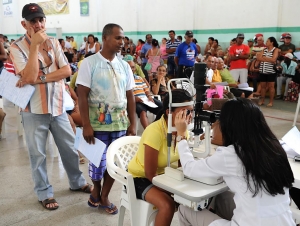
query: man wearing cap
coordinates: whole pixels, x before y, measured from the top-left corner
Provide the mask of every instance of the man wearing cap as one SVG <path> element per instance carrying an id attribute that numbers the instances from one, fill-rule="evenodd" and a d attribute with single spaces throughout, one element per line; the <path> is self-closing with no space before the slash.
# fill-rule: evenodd
<path id="1" fill-rule="evenodd" d="M 249 57 L 250 49 L 249 51 L 249 46 L 243 44 L 244 38 L 244 34 L 240 32 L 237 36 L 237 43 L 231 47 L 229 51 L 230 71 L 235 81 L 239 81 L 241 83 L 247 83 L 248 72 L 247 67 L 247 60 Z"/>
<path id="2" fill-rule="evenodd" d="M 252 59 L 253 57 L 252 53 L 251 55 L 252 51 L 254 42 L 255 41 L 251 38 L 247 40 L 249 48 L 250 56 L 249 54 L 249 59 Z"/>
<path id="3" fill-rule="evenodd" d="M 185 36 L 185 42 L 181 43 L 176 50 L 175 56 L 174 61 L 175 59 L 175 63 L 178 67 L 178 72 L 177 77 L 180 78 L 190 78 L 191 75 L 193 71 L 193 67 L 195 62 L 195 59 L 198 53 L 197 54 L 197 49 L 196 45 L 192 42 L 193 38 L 193 32 L 191 31 L 186 31 Z"/>
<path id="4" fill-rule="evenodd" d="M 295 75 L 297 64 L 297 63 L 292 60 L 293 58 L 293 54 L 291 53 L 286 53 L 284 57 L 284 61 L 282 63 L 281 61 L 281 66 L 279 69 L 283 70 L 282 71 L 281 75 L 277 77 L 277 97 L 276 95 L 275 99 L 281 99 L 282 97 L 281 92 L 282 88 L 282 84 L 284 83 L 286 84 L 283 99 L 285 99 L 286 98 L 288 90 L 288 85 L 289 83 Z"/>
<path id="5" fill-rule="evenodd" d="M 291 43 L 291 39 L 292 37 L 289 33 L 285 33 L 283 37 L 282 37 L 284 41 L 284 44 L 283 44 L 278 47 L 281 55 L 284 56 L 285 56 L 286 53 L 294 53 L 296 49 L 294 44 Z"/>
<path id="6" fill-rule="evenodd" d="M 90 193 L 93 188 L 86 181 L 79 169 L 79 159 L 77 151 L 74 150 L 74 134 L 64 107 L 64 93 L 65 89 L 64 78 L 70 76 L 71 72 L 70 67 L 62 49 L 57 39 L 47 36 L 45 26 L 46 21 L 44 12 L 38 4 L 31 3 L 23 6 L 21 24 L 26 31 L 25 35 L 14 42 L 11 47 L 11 57 L 15 67 L 16 73 L 21 77 L 15 86 L 22 88 L 26 84 L 30 84 L 34 86 L 35 90 L 26 108 L 22 110 L 22 118 L 30 160 L 33 180 L 34 182 L 34 190 L 45 209 L 54 210 L 58 208 L 58 204 L 54 197 L 52 185 L 49 183 L 46 166 L 46 147 L 47 137 L 50 130 L 58 147 L 63 165 L 68 175 L 70 189 L 76 191 L 82 191 Z"/>

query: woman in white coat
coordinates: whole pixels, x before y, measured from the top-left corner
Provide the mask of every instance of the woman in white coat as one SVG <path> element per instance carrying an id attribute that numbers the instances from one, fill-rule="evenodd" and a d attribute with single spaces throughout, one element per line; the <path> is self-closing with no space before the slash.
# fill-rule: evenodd
<path id="1" fill-rule="evenodd" d="M 225 103 L 221 111 L 220 119 L 220 127 L 223 137 L 223 146 L 218 147 L 214 155 L 205 159 L 195 160 L 189 149 L 188 144 L 186 140 L 181 140 L 178 144 L 178 150 L 184 174 L 190 177 L 212 177 L 223 176 L 224 180 L 230 189 L 234 194 L 234 200 L 236 207 L 233 212 L 233 215 L 230 221 L 221 218 L 208 210 L 200 211 L 196 211 L 180 205 L 178 214 L 181 226 L 188 226 L 205 225 L 214 226 L 218 225 L 227 226 L 286 226 L 295 225 L 289 206 L 290 201 L 289 194 L 289 189 L 294 181 L 293 173 L 290 166 L 285 152 L 277 139 L 268 126 L 262 113 L 259 108 L 248 99 L 239 98 L 236 100 L 232 100 Z M 177 131 L 177 135 L 184 135 L 187 128 L 187 121 L 190 116 L 186 116 L 186 111 L 182 110 L 176 115 L 175 122 Z"/>

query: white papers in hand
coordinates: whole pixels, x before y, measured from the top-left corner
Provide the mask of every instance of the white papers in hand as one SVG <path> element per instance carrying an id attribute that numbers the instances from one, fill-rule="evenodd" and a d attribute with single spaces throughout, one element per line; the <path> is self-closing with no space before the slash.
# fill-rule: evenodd
<path id="1" fill-rule="evenodd" d="M 296 126 L 294 126 L 288 133 L 284 135 L 282 139 L 285 143 L 286 145 L 292 149 L 299 155 L 300 155 L 300 133 Z"/>
<path id="2" fill-rule="evenodd" d="M 248 83 L 240 83 L 242 84 L 238 84 L 238 89 L 243 90 L 254 92 L 252 91 L 254 90 L 253 87 L 249 87 Z"/>
<path id="3" fill-rule="evenodd" d="M 75 149 L 80 151 L 84 156 L 96 166 L 99 168 L 102 157 L 104 151 L 106 147 L 106 144 L 99 140 L 100 139 L 95 138 L 95 144 L 90 144 L 86 142 L 83 136 L 83 132 L 81 128 L 76 128 L 75 144 L 74 145 Z"/>
<path id="4" fill-rule="evenodd" d="M 156 108 L 158 107 L 154 102 L 150 101 L 149 100 L 147 97 L 141 97 L 142 100 L 144 104 L 148 105 L 149 107 Z"/>
<path id="5" fill-rule="evenodd" d="M 4 97 L 16 105 L 22 108 L 23 109 L 25 109 L 33 94 L 35 90 L 35 87 L 31 85 L 26 85 L 20 88 L 15 86 L 20 78 L 12 73 L 9 72 L 5 69 L 3 69 L 0 75 L 0 95 Z"/>

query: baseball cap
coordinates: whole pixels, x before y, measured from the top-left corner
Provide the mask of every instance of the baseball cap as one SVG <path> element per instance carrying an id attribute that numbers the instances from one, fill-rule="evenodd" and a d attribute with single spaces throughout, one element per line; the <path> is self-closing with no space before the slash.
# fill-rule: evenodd
<path id="1" fill-rule="evenodd" d="M 189 30 L 187 31 L 186 31 L 185 35 L 189 37 L 192 37 L 193 36 L 193 32 Z"/>
<path id="2" fill-rule="evenodd" d="M 244 34 L 242 33 L 238 33 L 237 36 L 237 38 L 244 38 Z"/>
<path id="3" fill-rule="evenodd" d="M 283 33 L 280 37 L 280 42 L 284 42 L 284 38 L 291 38 L 291 37 L 290 33 Z"/>
<path id="4" fill-rule="evenodd" d="M 286 53 L 284 56 L 292 60 L 294 57 L 292 53 Z"/>
<path id="5" fill-rule="evenodd" d="M 44 13 L 42 8 L 37 4 L 33 3 L 29 3 L 24 6 L 22 10 L 22 18 L 24 18 L 28 21 L 29 21 L 35 18 L 41 17 L 45 18 L 46 17 Z"/>
<path id="6" fill-rule="evenodd" d="M 254 42 L 254 40 L 255 39 L 251 38 L 246 41 L 250 42 Z"/>

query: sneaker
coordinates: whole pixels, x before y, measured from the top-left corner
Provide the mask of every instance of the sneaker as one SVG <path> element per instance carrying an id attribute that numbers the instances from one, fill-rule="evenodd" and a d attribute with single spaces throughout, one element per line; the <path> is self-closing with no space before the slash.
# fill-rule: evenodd
<path id="1" fill-rule="evenodd" d="M 277 95 L 275 98 L 276 100 L 281 99 L 281 95 Z"/>

